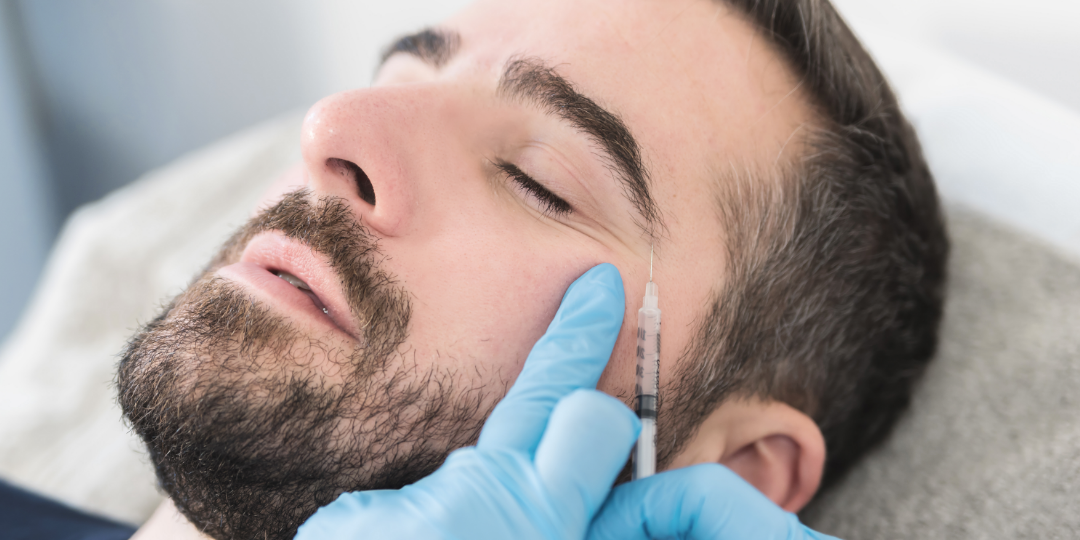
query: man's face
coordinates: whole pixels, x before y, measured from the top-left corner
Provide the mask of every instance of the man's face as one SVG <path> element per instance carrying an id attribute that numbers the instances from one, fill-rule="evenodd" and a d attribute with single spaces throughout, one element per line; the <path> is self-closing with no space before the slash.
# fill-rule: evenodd
<path id="1" fill-rule="evenodd" d="M 569 284 L 591 266 L 607 261 L 618 266 L 627 290 L 625 326 L 600 388 L 616 396 L 630 397 L 636 316 L 648 277 L 651 244 L 656 246 L 654 277 L 660 288 L 664 313 L 664 373 L 669 373 L 688 339 L 695 319 L 724 277 L 724 239 L 716 214 L 714 181 L 748 167 L 772 165 L 807 115 L 801 102 L 792 96 L 797 86 L 766 43 L 730 10 L 711 1 L 558 1 L 543 2 L 481 1 L 438 28 L 457 41 L 426 60 L 405 52 L 389 56 L 371 87 L 330 96 L 309 110 L 302 132 L 305 166 L 299 181 L 317 196 L 338 196 L 348 201 L 355 218 L 377 238 L 383 267 L 409 294 L 414 304 L 407 343 L 412 355 L 456 372 L 484 372 L 480 379 L 511 383 L 533 343 L 543 334 Z M 551 69 L 582 96 L 619 118 L 639 152 L 644 174 L 637 180 L 599 138 L 543 98 L 559 90 L 529 83 L 537 68 Z M 568 204 L 571 210 L 563 213 L 499 168 L 511 164 Z M 351 176 L 327 161 L 348 160 L 362 169 L 375 191 L 375 204 L 364 203 Z M 323 335 L 326 325 L 311 324 L 311 334 Z M 356 335 L 355 321 L 339 321 Z M 643 216 L 642 206 L 652 206 L 655 216 Z"/>
<path id="2" fill-rule="evenodd" d="M 732 11 L 711 1 L 566 1 L 530 2 L 483 0 L 430 33 L 407 42 L 383 64 L 372 87 L 329 96 L 310 109 L 302 129 L 303 167 L 268 196 L 267 208 L 296 188 L 304 188 L 254 219 L 166 314 L 135 340 L 121 367 L 120 386 L 125 412 L 146 439 L 167 489 L 195 524 L 288 507 L 286 529 L 342 490 L 398 486 L 430 471 L 450 448 L 470 443 L 485 415 L 517 376 L 533 343 L 543 334 L 570 282 L 599 262 L 614 263 L 624 279 L 628 312 L 599 389 L 626 400 L 632 398 L 636 316 L 649 274 L 650 246 L 655 246 L 655 276 L 665 321 L 660 383 L 668 380 L 714 290 L 724 281 L 724 234 L 716 214 L 715 181 L 751 169 L 769 171 L 808 115 L 788 72 L 767 43 Z M 240 520 L 220 530 L 243 531 Z M 255 469 L 274 469 L 279 475 L 253 474 Z M 260 499 L 231 509 L 246 496 Z M 314 496 L 304 483 L 320 485 Z"/>

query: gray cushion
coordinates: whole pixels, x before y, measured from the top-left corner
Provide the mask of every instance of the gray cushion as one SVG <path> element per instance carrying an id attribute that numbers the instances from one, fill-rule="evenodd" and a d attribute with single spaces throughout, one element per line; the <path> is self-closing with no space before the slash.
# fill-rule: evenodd
<path id="1" fill-rule="evenodd" d="M 915 394 L 912 407 L 886 444 L 859 465 L 837 488 L 821 497 L 802 515 L 809 525 L 846 539 L 895 539 L 1080 538 L 1080 369 L 1080 265 L 1075 259 L 970 211 L 952 207 L 948 214 L 953 244 L 950 281 L 940 350 Z"/>

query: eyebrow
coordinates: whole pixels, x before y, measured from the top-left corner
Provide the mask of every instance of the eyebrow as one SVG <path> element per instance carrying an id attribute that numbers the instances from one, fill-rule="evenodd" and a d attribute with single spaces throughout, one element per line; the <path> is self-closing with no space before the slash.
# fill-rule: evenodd
<path id="1" fill-rule="evenodd" d="M 439 29 L 429 28 L 416 33 L 400 37 L 384 50 L 376 69 L 381 69 L 382 65 L 392 56 L 399 53 L 405 53 L 416 57 L 436 68 L 441 68 L 451 58 L 456 54 L 460 44 L 460 37 L 458 33 Z"/>
<path id="2" fill-rule="evenodd" d="M 657 226 L 661 224 L 661 215 L 649 189 L 650 177 L 648 169 L 644 166 L 639 145 L 623 121 L 588 97 L 576 91 L 571 83 L 540 60 L 531 58 L 512 58 L 506 65 L 497 90 L 502 97 L 530 104 L 568 123 L 600 146 L 606 166 L 621 185 L 624 197 L 628 199 L 645 222 L 642 227 L 648 235 L 654 236 Z M 386 49 L 382 57 L 382 64 L 393 54 L 403 53 L 412 55 L 438 69 L 454 56 L 460 46 L 460 36 L 455 32 L 438 29 L 426 29 L 417 33 L 401 37 Z"/>

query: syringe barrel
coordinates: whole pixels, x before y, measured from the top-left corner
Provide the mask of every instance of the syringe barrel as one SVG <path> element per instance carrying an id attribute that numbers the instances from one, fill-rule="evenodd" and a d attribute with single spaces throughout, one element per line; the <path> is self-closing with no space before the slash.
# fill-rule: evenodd
<path id="1" fill-rule="evenodd" d="M 660 344 L 660 328 L 661 318 L 660 309 L 646 307 L 639 309 L 638 315 L 637 356 L 636 383 L 635 393 L 639 396 L 656 396 L 658 392 L 658 379 Z"/>
<path id="2" fill-rule="evenodd" d="M 656 473 L 656 452 L 655 448 L 656 430 L 656 423 L 655 418 L 642 418 L 641 423 L 641 431 L 638 444 L 635 445 L 633 456 L 633 461 L 632 480 L 646 478 Z"/>
<path id="3" fill-rule="evenodd" d="M 657 403 L 659 375 L 660 331 L 660 311 L 656 306 L 655 287 L 646 291 L 654 293 L 646 296 L 645 306 L 638 310 L 638 320 L 636 380 L 636 411 L 642 423 L 642 430 L 634 450 L 633 458 L 634 464 L 633 479 L 648 477 L 655 473 L 656 461 L 655 439 L 656 435 Z"/>

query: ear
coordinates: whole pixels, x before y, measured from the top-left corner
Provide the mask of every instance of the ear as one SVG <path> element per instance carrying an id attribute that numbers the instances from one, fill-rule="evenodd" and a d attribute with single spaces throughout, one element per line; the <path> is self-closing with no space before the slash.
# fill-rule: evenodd
<path id="1" fill-rule="evenodd" d="M 711 413 L 701 425 L 693 439 L 672 463 L 671 468 L 709 462 L 724 464 L 786 511 L 797 512 L 810 501 L 820 484 L 825 458 L 825 444 L 820 429 L 809 416 L 784 403 L 751 399 L 729 399 Z"/>

